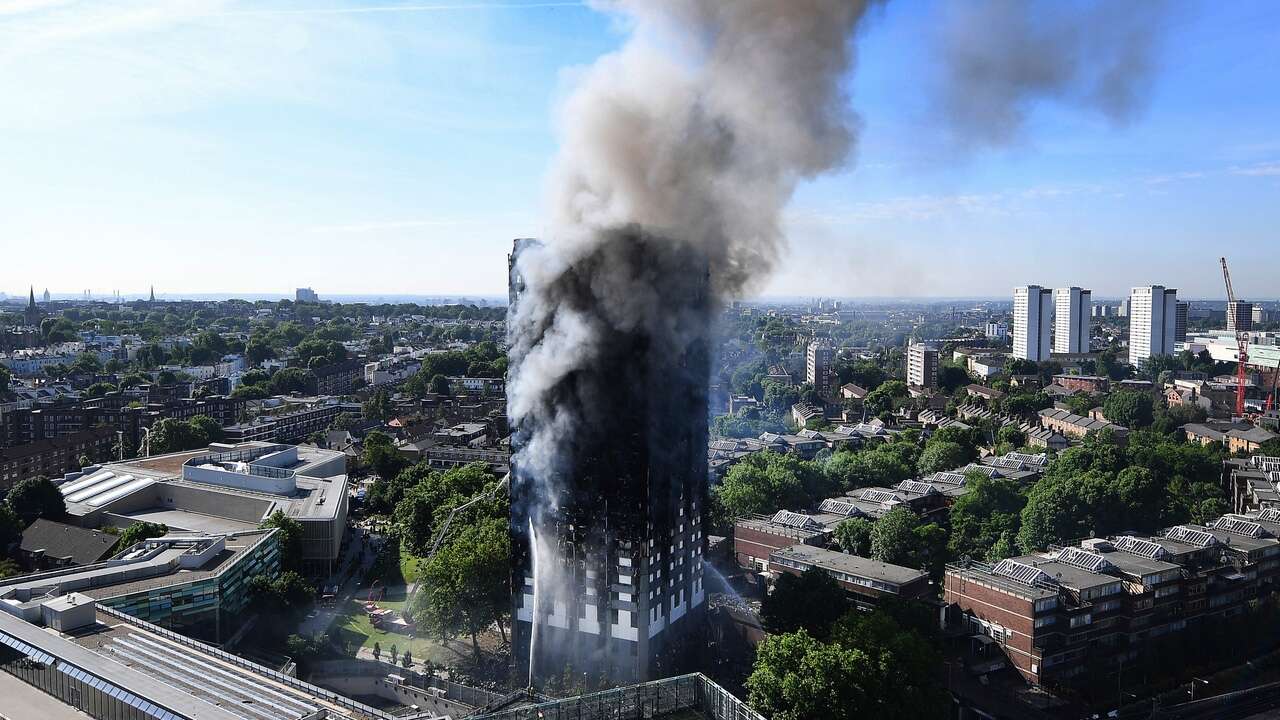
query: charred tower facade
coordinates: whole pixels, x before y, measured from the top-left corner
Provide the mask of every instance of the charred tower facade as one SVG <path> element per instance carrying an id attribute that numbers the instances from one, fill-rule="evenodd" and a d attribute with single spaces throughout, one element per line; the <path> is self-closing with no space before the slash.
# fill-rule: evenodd
<path id="1" fill-rule="evenodd" d="M 535 684 L 567 674 L 586 684 L 631 682 L 669 675 L 687 669 L 697 648 L 705 611 L 703 568 L 705 545 L 708 333 L 712 304 L 707 284 L 706 262 L 689 251 L 650 241 L 638 233 L 620 233 L 603 247 L 564 266 L 550 283 L 561 311 L 582 312 L 577 303 L 599 303 L 590 282 L 607 267 L 638 275 L 667 274 L 659 286 L 671 317 L 656 316 L 627 327 L 606 327 L 592 362 L 557 379 L 547 390 L 552 402 L 574 420 L 555 440 L 556 470 L 541 478 L 523 458 L 533 431 L 515 418 L 511 529 L 513 544 L 513 653 L 519 674 Z M 519 322 L 524 284 L 517 255 L 542 249 L 534 241 L 518 240 L 511 262 L 512 322 Z M 512 357 L 513 369 L 523 358 Z"/>

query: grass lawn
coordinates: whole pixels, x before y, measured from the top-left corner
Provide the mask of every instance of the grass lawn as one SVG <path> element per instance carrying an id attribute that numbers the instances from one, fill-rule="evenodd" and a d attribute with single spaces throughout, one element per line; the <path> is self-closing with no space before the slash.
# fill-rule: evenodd
<path id="1" fill-rule="evenodd" d="M 380 647 L 384 657 L 389 657 L 391 645 L 395 645 L 399 653 L 409 650 L 415 663 L 427 660 L 437 664 L 453 666 L 470 662 L 472 656 L 469 641 L 463 642 L 455 640 L 443 644 L 438 638 L 410 637 L 404 634 L 389 632 L 373 627 L 364 609 L 365 596 L 353 599 L 335 620 L 330 632 L 354 652 L 359 648 L 372 649 L 376 642 Z M 380 606 L 398 611 L 402 611 L 406 600 L 402 595 L 377 602 Z"/>
<path id="2" fill-rule="evenodd" d="M 402 552 L 400 562 L 401 575 L 406 583 L 414 583 L 418 581 L 419 564 L 422 559 L 404 552 Z"/>

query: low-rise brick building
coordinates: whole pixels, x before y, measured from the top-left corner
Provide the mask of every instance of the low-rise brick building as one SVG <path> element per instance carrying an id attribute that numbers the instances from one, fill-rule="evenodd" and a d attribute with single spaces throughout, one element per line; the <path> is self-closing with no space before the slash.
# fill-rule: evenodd
<path id="1" fill-rule="evenodd" d="M 861 605 L 875 605 L 884 598 L 915 599 L 928 595 L 932 589 L 926 572 L 845 553 L 804 544 L 797 544 L 772 551 L 769 560 L 770 573 L 800 575 L 814 566 L 826 572 Z"/>
<path id="2" fill-rule="evenodd" d="M 1168 528 L 1157 536 L 1123 536 L 1085 541 L 1078 547 L 1055 547 L 1044 553 L 1011 558 L 992 565 L 972 562 L 947 566 L 944 582 L 944 601 L 949 605 L 951 621 L 966 624 L 973 633 L 988 637 L 1003 650 L 1009 665 L 1034 684 L 1061 685 L 1090 670 L 1113 673 L 1122 664 L 1138 660 L 1157 638 L 1186 631 L 1210 619 L 1225 619 L 1243 613 L 1251 601 L 1274 593 L 1280 555 L 1280 509 L 1268 509 L 1254 515 L 1225 515 L 1207 526 L 1183 525 Z"/>
<path id="3" fill-rule="evenodd" d="M 89 430 L 0 449 L 0 493 L 5 493 L 20 481 L 40 476 L 54 478 L 81 469 L 80 458 L 87 458 L 91 461 L 109 458 L 117 441 L 116 432 L 109 428 L 95 428 Z"/>

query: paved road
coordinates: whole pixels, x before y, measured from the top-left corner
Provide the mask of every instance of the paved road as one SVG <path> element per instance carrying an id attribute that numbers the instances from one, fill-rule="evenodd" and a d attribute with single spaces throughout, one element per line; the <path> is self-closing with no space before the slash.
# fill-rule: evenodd
<path id="1" fill-rule="evenodd" d="M 337 615 L 348 606 L 351 599 L 356 593 L 366 572 L 372 565 L 376 555 L 372 550 L 362 552 L 363 544 L 361 540 L 363 531 L 355 527 L 352 538 L 348 544 L 348 550 L 337 566 L 343 568 L 353 554 L 360 553 L 360 568 L 340 589 L 331 608 L 317 608 L 316 612 L 304 620 L 299 626 L 298 633 L 304 636 L 310 636 L 327 632 Z M 331 586 L 337 577 L 332 577 L 325 580 L 325 586 Z M 371 540 L 376 539 L 376 535 L 370 534 Z"/>

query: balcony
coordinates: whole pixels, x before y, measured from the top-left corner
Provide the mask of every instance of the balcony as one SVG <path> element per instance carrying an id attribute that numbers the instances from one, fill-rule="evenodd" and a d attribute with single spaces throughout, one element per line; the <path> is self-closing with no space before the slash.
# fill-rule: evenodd
<path id="1" fill-rule="evenodd" d="M 1033 640 L 1034 647 L 1043 651 L 1052 651 L 1064 647 L 1066 644 L 1064 636 L 1060 631 L 1037 636 Z"/>

